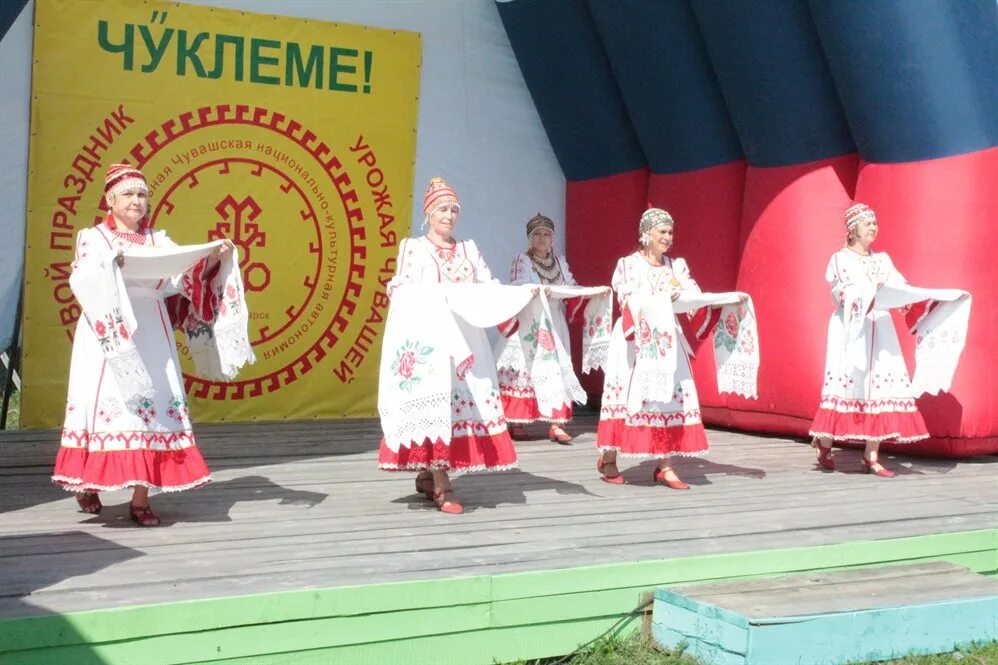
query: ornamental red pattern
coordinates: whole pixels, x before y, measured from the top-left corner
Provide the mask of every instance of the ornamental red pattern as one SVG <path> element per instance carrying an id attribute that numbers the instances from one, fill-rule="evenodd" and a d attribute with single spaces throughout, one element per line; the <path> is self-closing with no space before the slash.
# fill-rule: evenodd
<path id="1" fill-rule="evenodd" d="M 667 427 L 686 424 L 688 422 L 699 422 L 701 419 L 701 413 L 699 409 L 694 410 L 665 413 L 640 412 L 625 417 L 625 420 L 630 420 L 632 426 L 662 427 Z"/>
<path id="2" fill-rule="evenodd" d="M 61 435 L 61 445 L 67 447 L 96 449 L 100 450 L 117 449 L 135 449 L 139 448 L 152 449 L 174 449 L 183 448 L 195 445 L 195 439 L 192 431 L 169 432 L 90 432 L 83 430 L 64 430 Z"/>
<path id="3" fill-rule="evenodd" d="M 500 415 L 499 419 L 486 421 L 474 420 L 460 420 L 452 422 L 452 432 L 456 432 L 466 430 L 471 431 L 476 433 L 489 434 L 489 430 L 492 430 L 506 427 L 507 422 L 504 416 Z"/>
<path id="4" fill-rule="evenodd" d="M 880 413 L 891 412 L 900 412 L 905 413 L 917 411 L 917 404 L 913 398 L 892 398 L 870 399 L 843 398 L 832 396 L 823 396 L 821 400 L 820 408 L 833 410 L 845 413 L 866 412 L 876 412 Z"/>

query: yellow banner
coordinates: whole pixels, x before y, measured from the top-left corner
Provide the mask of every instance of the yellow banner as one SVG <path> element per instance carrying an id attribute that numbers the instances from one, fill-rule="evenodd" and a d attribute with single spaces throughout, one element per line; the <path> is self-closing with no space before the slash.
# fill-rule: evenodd
<path id="1" fill-rule="evenodd" d="M 151 222 L 179 244 L 201 243 L 223 236 L 237 243 L 250 316 L 250 336 L 258 360 L 230 384 L 197 377 L 180 335 L 178 344 L 195 421 L 374 416 L 380 342 L 388 302 L 384 285 L 393 273 L 398 240 L 407 234 L 411 214 L 421 47 L 417 33 L 158 2 L 36 0 L 26 266 L 23 424 L 27 427 L 59 427 L 63 417 L 72 337 L 81 311 L 69 287 L 75 232 L 103 220 L 103 178 L 109 163 L 128 162 L 143 170 L 151 186 Z"/>

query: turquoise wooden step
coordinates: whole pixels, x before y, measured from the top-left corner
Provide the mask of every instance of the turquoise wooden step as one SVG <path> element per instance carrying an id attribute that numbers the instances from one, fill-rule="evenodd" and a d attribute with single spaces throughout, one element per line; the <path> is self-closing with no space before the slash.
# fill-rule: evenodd
<path id="1" fill-rule="evenodd" d="M 941 561 L 926 563 L 794 575 L 771 578 L 671 586 L 656 589 L 653 613 L 653 637 L 666 649 L 687 643 L 687 652 L 712 665 L 831 665 L 856 661 L 892 659 L 911 654 L 944 653 L 971 642 L 998 640 L 998 579 L 982 576 L 960 566 Z"/>

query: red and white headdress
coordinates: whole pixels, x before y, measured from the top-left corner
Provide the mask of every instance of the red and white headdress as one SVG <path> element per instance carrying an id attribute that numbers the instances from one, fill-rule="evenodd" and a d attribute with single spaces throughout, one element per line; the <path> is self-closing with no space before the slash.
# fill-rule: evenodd
<path id="1" fill-rule="evenodd" d="M 845 210 L 844 216 L 844 220 L 847 230 L 851 230 L 861 222 L 871 220 L 876 222 L 876 216 L 872 208 L 863 203 L 856 203 Z"/>
<path id="2" fill-rule="evenodd" d="M 457 194 L 442 177 L 434 177 L 430 181 L 424 196 L 423 208 L 424 214 L 428 214 L 430 210 L 439 204 L 448 201 L 459 202 Z"/>
<path id="3" fill-rule="evenodd" d="M 139 169 L 127 164 L 113 164 L 109 167 L 104 184 L 104 194 L 109 207 L 115 194 L 132 189 L 142 189 L 148 194 L 149 190 L 146 178 Z"/>

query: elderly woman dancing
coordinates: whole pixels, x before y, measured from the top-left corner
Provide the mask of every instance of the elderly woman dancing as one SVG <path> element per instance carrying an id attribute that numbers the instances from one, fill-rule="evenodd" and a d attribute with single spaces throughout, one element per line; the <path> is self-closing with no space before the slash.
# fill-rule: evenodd
<path id="1" fill-rule="evenodd" d="M 896 475 L 881 464 L 877 451 L 883 442 L 902 444 L 926 439 L 929 435 L 914 398 L 923 392 L 932 393 L 948 389 L 965 339 L 970 307 L 970 295 L 964 291 L 919 289 L 908 285 L 887 254 L 870 250 L 878 234 L 878 221 L 874 210 L 860 202 L 845 210 L 846 246 L 831 255 L 825 275 L 836 308 L 829 319 L 825 371 L 820 404 L 810 430 L 817 453 L 817 466 L 830 472 L 836 468 L 831 449 L 835 441 L 864 444 L 863 471 L 886 479 Z M 902 310 L 916 337 L 916 369 L 914 381 L 910 379 L 890 311 L 893 307 Z"/>
<path id="2" fill-rule="evenodd" d="M 553 441 L 564 444 L 571 443 L 572 437 L 560 426 L 572 420 L 572 402 L 568 401 L 551 411 L 541 412 L 534 390 L 534 380 L 527 368 L 499 367 L 498 374 L 501 396 L 507 421 L 510 425 L 510 432 L 514 439 L 525 438 L 524 424 L 536 422 L 549 422 L 548 437 Z M 577 284 L 564 257 L 554 253 L 554 224 L 550 218 L 539 213 L 527 223 L 528 250 L 516 256 L 510 268 L 510 285 L 531 284 L 546 287 L 563 285 L 572 286 Z M 570 354 L 568 325 L 565 300 L 555 300 L 551 309 L 553 331 L 564 346 L 566 352 Z M 499 342 L 496 355 L 500 357 L 505 346 L 522 344 L 518 330 Z M 581 297 L 567 301 L 576 311 L 582 303 Z"/>
<path id="3" fill-rule="evenodd" d="M 232 371 L 253 359 L 246 335 L 245 305 L 232 243 L 228 240 L 190 248 L 177 247 L 163 231 L 151 228 L 149 217 L 149 188 L 143 173 L 127 164 L 111 165 L 103 188 L 109 212 L 103 224 L 79 231 L 70 285 L 82 309 L 73 344 L 65 419 L 52 481 L 75 493 L 81 510 L 96 514 L 103 508 L 97 491 L 132 488 L 129 517 L 141 526 L 155 526 L 161 522 L 149 505 L 149 490 L 177 491 L 198 487 L 210 481 L 210 474 L 195 442 L 171 321 L 195 325 L 202 341 L 215 340 L 220 313 L 224 311 L 232 355 L 225 360 Z M 136 276 L 126 272 L 132 263 L 141 264 L 142 256 L 179 257 L 176 274 L 144 274 Z"/>
<path id="4" fill-rule="evenodd" d="M 596 464 L 604 482 L 619 484 L 625 482 L 617 467 L 617 456 L 659 459 L 652 481 L 680 491 L 690 487 L 678 477 L 671 463 L 672 456 L 702 456 L 709 448 L 689 360 L 693 353 L 676 317 L 677 312 L 710 314 L 696 327 L 699 339 L 715 331 L 719 389 L 755 397 L 755 383 L 758 367 L 758 348 L 751 300 L 744 293 L 702 294 L 684 259 L 666 256 L 673 246 L 675 223 L 670 213 L 658 208 L 651 208 L 642 215 L 639 226 L 639 250 L 618 260 L 611 284 L 623 312 L 612 332 L 596 446 L 602 453 Z"/>
<path id="5" fill-rule="evenodd" d="M 449 471 L 493 471 L 516 467 L 517 456 L 504 419 L 493 358 L 483 327 L 495 325 L 515 315 L 531 297 L 520 288 L 498 285 L 473 240 L 456 240 L 454 232 L 461 210 L 457 194 L 442 178 L 433 178 L 425 192 L 423 208 L 428 229 L 423 237 L 404 239 L 400 245 L 396 273 L 387 287 L 391 302 L 382 353 L 378 403 L 384 435 L 379 452 L 379 469 L 390 471 L 417 471 L 416 488 L 445 513 L 461 514 L 464 507 L 455 499 L 449 477 Z"/>

